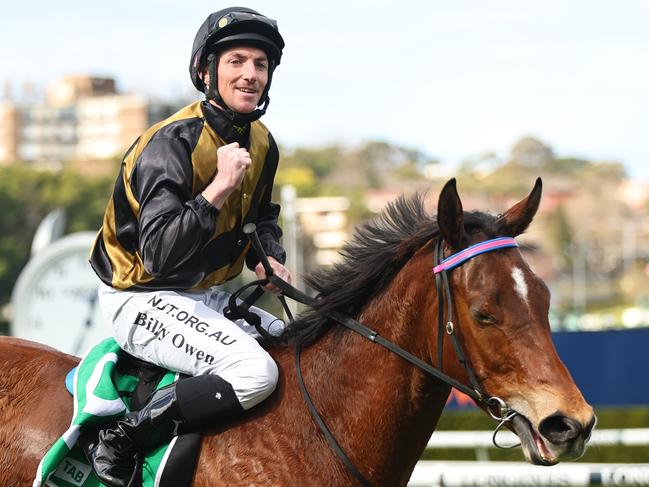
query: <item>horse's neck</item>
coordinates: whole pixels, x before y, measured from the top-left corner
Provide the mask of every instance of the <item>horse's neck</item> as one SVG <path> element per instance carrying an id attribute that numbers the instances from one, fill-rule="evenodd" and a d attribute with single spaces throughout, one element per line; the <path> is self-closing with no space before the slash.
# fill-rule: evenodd
<path id="1" fill-rule="evenodd" d="M 322 415 L 355 464 L 377 485 L 404 485 L 421 454 L 438 420 L 449 392 L 448 387 L 428 377 L 398 356 L 352 332 L 337 326 L 304 353 L 305 379 Z M 432 327 L 419 326 L 419 321 L 431 318 L 435 297 L 433 292 L 410 274 L 402 272 L 383 295 L 375 299 L 361 315 L 360 320 L 403 348 L 426 359 L 426 345 L 432 337 L 424 336 Z"/>

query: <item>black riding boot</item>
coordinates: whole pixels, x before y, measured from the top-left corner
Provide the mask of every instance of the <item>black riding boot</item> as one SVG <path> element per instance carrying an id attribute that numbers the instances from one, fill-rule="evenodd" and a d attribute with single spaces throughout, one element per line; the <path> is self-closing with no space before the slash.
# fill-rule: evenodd
<path id="1" fill-rule="evenodd" d="M 121 418 L 100 431 L 96 440 L 83 435 L 79 443 L 99 480 L 108 487 L 128 487 L 134 485 L 141 485 L 141 479 L 136 479 L 143 453 L 169 440 L 180 432 L 194 431 L 208 424 L 235 416 L 244 412 L 230 384 L 218 376 L 209 375 L 186 378 L 155 392 L 145 406 L 139 411 L 130 412 Z"/>

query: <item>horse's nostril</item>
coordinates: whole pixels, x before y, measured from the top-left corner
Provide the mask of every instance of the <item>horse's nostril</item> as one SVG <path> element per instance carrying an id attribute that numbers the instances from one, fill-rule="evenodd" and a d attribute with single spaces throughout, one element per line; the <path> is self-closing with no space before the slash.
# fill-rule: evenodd
<path id="1" fill-rule="evenodd" d="M 597 422 L 597 418 L 594 414 L 591 419 L 584 429 L 584 436 L 586 440 L 590 439 L 590 437 L 595 426 Z"/>
<path id="2" fill-rule="evenodd" d="M 553 443 L 558 444 L 567 442 L 576 438 L 580 435 L 582 428 L 580 424 L 575 420 L 560 414 L 556 414 L 545 418 L 539 425 L 539 432 L 548 440 Z"/>

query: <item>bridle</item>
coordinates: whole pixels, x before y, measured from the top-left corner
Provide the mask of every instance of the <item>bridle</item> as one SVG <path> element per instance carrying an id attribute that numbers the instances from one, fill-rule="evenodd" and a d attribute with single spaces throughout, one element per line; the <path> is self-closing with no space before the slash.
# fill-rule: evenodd
<path id="1" fill-rule="evenodd" d="M 439 371 L 443 372 L 443 357 L 444 333 L 449 335 L 453 344 L 456 356 L 466 372 L 472 389 L 471 393 L 459 389 L 477 402 L 485 404 L 486 410 L 493 419 L 499 422 L 493 433 L 492 441 L 495 446 L 502 449 L 512 449 L 521 444 L 503 445 L 498 443 L 497 434 L 505 424 L 513 419 L 518 413 L 509 407 L 504 400 L 496 396 L 490 396 L 485 392 L 478 379 L 473 368 L 467 360 L 457 337 L 457 319 L 454 324 L 454 305 L 447 272 L 477 255 L 494 250 L 519 246 L 514 238 L 506 237 L 493 238 L 469 247 L 446 258 L 443 257 L 443 243 L 440 238 L 435 247 L 435 263 L 434 270 L 438 302 L 437 362 Z M 448 318 L 445 323 L 443 299 L 446 295 L 446 308 L 448 312 Z M 498 408 L 495 413 L 493 407 Z"/>
<path id="2" fill-rule="evenodd" d="M 384 338 L 377 332 L 356 320 L 336 311 L 325 312 L 326 316 L 367 339 L 389 350 L 424 372 L 444 382 L 470 397 L 477 403 L 483 404 L 491 417 L 499 423 L 494 432 L 492 439 L 495 446 L 501 448 L 514 448 L 519 444 L 506 446 L 498 444 L 496 435 L 503 426 L 514 418 L 518 413 L 509 407 L 504 400 L 496 396 L 489 396 L 481 385 L 463 350 L 456 333 L 458 323 L 454 319 L 454 309 L 452 291 L 448 276 L 449 271 L 474 257 L 483 253 L 505 248 L 518 247 L 518 243 L 513 238 L 502 237 L 483 241 L 443 259 L 443 242 L 439 238 L 434 251 L 434 265 L 433 269 L 438 297 L 438 319 L 437 368 L 432 366 L 390 341 Z M 269 334 L 261 325 L 259 317 L 247 310 L 260 294 L 260 286 L 270 282 L 283 291 L 280 300 L 291 322 L 293 317 L 283 297 L 288 297 L 308 306 L 316 305 L 317 301 L 273 274 L 272 269 L 264 253 L 253 224 L 247 224 L 243 230 L 249 236 L 256 251 L 260 257 L 268 278 L 247 284 L 232 294 L 226 314 L 230 319 L 243 318 L 253 325 L 265 339 L 277 342 L 277 338 Z M 316 409 L 304 382 L 300 361 L 301 343 L 297 343 L 295 355 L 297 379 L 304 400 L 313 418 L 331 447 L 353 476 L 365 487 L 371 487 L 370 483 L 352 462 L 341 447 Z M 444 373 L 442 365 L 444 333 L 450 336 L 458 359 L 468 376 L 470 385 L 466 385 Z M 236 303 L 243 291 L 253 286 L 258 286 L 257 290 L 245 299 L 242 304 Z M 447 320 L 444 319 L 444 296 L 446 298 Z"/>

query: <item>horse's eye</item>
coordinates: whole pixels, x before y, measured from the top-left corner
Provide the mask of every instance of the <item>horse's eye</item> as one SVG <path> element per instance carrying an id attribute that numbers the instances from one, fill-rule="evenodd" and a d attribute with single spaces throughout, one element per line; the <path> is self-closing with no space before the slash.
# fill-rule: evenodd
<path id="1" fill-rule="evenodd" d="M 476 309 L 472 309 L 471 312 L 475 320 L 481 323 L 486 324 L 494 324 L 497 322 L 496 318 L 492 315 L 483 311 Z"/>

